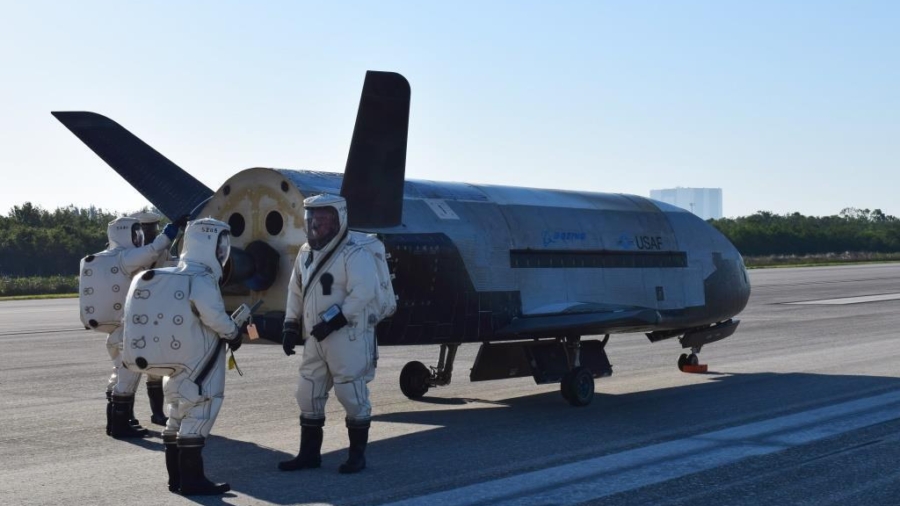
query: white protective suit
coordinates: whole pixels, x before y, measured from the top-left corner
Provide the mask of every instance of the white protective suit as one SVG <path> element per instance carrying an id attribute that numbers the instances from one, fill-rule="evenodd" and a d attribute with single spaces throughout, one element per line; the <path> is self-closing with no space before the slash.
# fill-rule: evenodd
<path id="1" fill-rule="evenodd" d="M 376 265 L 373 256 L 354 243 L 347 230 L 347 213 L 346 202 L 342 197 L 331 195 L 318 195 L 305 200 L 304 205 L 307 209 L 330 206 L 337 210 L 340 226 L 338 233 L 329 243 L 319 250 L 313 250 L 308 242 L 302 246 L 297 256 L 288 289 L 286 308 L 286 321 L 300 321 L 305 342 L 296 399 L 301 411 L 301 419 L 324 420 L 326 403 L 332 386 L 339 401 L 345 409 L 348 423 L 368 423 L 371 413 L 367 383 L 375 376 L 375 317 L 369 317 L 377 286 Z M 338 305 L 349 323 L 320 341 L 311 335 L 313 327 L 322 320 L 321 315 L 334 305 Z"/>
<path id="2" fill-rule="evenodd" d="M 240 329 L 226 311 L 219 286 L 223 263 L 227 260 L 230 229 L 228 225 L 220 221 L 208 218 L 189 222 L 184 234 L 184 245 L 178 266 L 156 270 L 158 277 L 185 276 L 190 278 L 188 299 L 197 317 L 196 324 L 185 325 L 183 331 L 188 335 L 178 335 L 180 349 L 185 352 L 183 363 L 175 364 L 164 388 L 169 418 L 163 434 L 164 438 L 190 439 L 207 437 L 214 423 L 223 402 L 226 365 L 225 341 L 240 337 Z M 165 313 L 178 294 L 158 293 L 161 314 Z M 126 324 L 131 325 L 135 315 L 129 315 L 130 305 L 126 309 Z M 131 289 L 140 281 L 137 277 Z"/>
<path id="3" fill-rule="evenodd" d="M 164 412 L 163 377 L 155 375 L 148 374 L 146 381 L 147 392 L 152 412 L 151 421 L 155 424 L 166 425 L 166 416 Z M 139 212 L 131 215 L 140 221 L 146 242 L 152 241 L 161 233 L 159 226 L 162 217 L 158 214 L 153 212 Z M 149 268 L 175 267 L 178 262 L 177 256 L 173 256 L 169 248 L 165 248 Z"/>
<path id="4" fill-rule="evenodd" d="M 118 267 L 116 273 L 98 272 L 92 273 L 93 294 L 104 292 L 100 285 L 107 284 L 112 288 L 106 295 L 112 294 L 119 309 L 124 306 L 127 291 L 125 287 L 129 284 L 133 275 L 151 265 L 172 243 L 163 233 L 156 237 L 151 244 L 138 247 L 132 241 L 132 230 L 135 225 L 139 225 L 139 220 L 132 217 L 123 217 L 110 222 L 107 229 L 109 244 L 108 249 L 95 255 L 116 255 Z M 129 371 L 123 367 L 122 358 L 123 331 L 121 320 L 107 323 L 112 329 L 108 335 L 106 344 L 108 352 L 113 362 L 113 372 L 108 382 L 107 391 L 114 394 L 125 395 L 133 395 L 140 380 L 140 374 Z M 87 300 L 82 289 L 82 305 Z M 88 268 L 83 261 L 82 271 Z"/>

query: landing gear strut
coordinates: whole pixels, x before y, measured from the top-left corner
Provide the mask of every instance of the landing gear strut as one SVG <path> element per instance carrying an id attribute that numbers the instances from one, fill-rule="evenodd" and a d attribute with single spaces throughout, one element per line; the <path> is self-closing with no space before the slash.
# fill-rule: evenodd
<path id="1" fill-rule="evenodd" d="M 565 336 L 564 343 L 569 370 L 562 378 L 560 384 L 560 393 L 571 405 L 580 407 L 590 404 L 594 394 L 594 379 L 592 371 L 587 367 L 581 365 L 580 358 L 581 336 Z M 603 346 L 608 342 L 609 336 L 608 333 L 602 342 Z"/>
<path id="2" fill-rule="evenodd" d="M 459 344 L 441 344 L 438 366 L 429 368 L 419 361 L 408 362 L 402 369 L 399 382 L 402 393 L 410 399 L 419 399 L 423 397 L 430 387 L 450 385 L 452 377 L 453 365 Z"/>

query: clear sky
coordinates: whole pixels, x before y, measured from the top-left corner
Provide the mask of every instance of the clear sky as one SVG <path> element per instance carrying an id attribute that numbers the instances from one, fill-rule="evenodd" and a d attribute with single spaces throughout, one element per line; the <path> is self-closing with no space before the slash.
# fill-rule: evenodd
<path id="1" fill-rule="evenodd" d="M 493 1 L 242 1 L 0 0 L 0 214 L 28 200 L 49 209 L 70 204 L 130 212 L 147 201 L 50 115 L 50 110 L 87 110 L 110 116 L 214 190 L 234 172 L 255 166 L 336 171 L 343 170 L 365 70 L 399 71 L 412 88 L 407 178 L 627 193 L 648 196 L 651 189 L 677 187 L 722 187 L 725 216 L 744 216 L 760 210 L 830 216 L 845 207 L 875 208 L 900 216 L 900 2 L 895 0 Z"/>

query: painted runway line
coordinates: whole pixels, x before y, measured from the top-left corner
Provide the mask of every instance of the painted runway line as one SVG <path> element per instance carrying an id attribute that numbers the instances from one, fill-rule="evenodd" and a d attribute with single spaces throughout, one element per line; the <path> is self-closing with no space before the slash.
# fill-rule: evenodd
<path id="1" fill-rule="evenodd" d="M 844 403 L 623 452 L 413 498 L 390 504 L 394 506 L 410 506 L 415 504 L 468 505 L 526 505 L 573 504 L 655 484 L 733 463 L 748 457 L 768 454 L 898 418 L 900 411 L 900 391 Z"/>
<path id="2" fill-rule="evenodd" d="M 816 300 L 792 302 L 783 303 L 789 305 L 842 305 L 862 303 L 887 301 L 900 299 L 900 293 L 890 293 L 888 294 L 884 294 L 854 297 Z"/>

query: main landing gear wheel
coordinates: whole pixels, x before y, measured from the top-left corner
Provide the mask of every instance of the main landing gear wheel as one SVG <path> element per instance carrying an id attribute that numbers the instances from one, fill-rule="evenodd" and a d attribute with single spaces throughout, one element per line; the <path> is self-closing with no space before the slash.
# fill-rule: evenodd
<path id="1" fill-rule="evenodd" d="M 560 391 L 563 397 L 573 406 L 585 406 L 591 403 L 594 393 L 594 380 L 592 372 L 587 367 L 579 366 L 565 374 L 560 385 Z"/>
<path id="2" fill-rule="evenodd" d="M 699 365 L 699 358 L 694 352 L 689 355 L 685 354 L 681 354 L 678 360 L 677 365 L 679 370 L 683 371 L 685 365 L 694 366 Z"/>
<path id="3" fill-rule="evenodd" d="M 415 361 L 407 363 L 403 368 L 400 375 L 400 389 L 405 396 L 411 399 L 419 399 L 425 395 L 429 389 L 429 381 L 431 378 L 431 370 L 421 362 Z"/>

